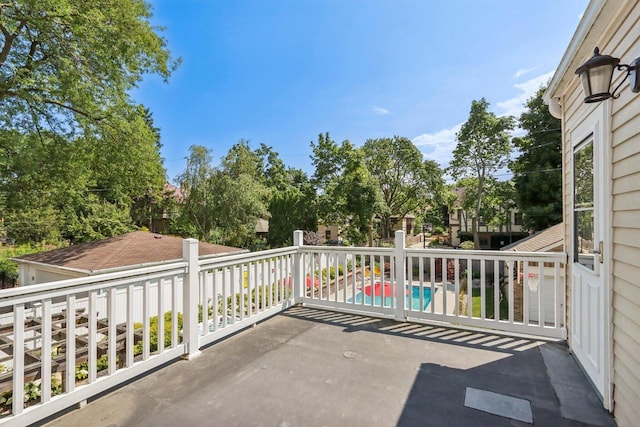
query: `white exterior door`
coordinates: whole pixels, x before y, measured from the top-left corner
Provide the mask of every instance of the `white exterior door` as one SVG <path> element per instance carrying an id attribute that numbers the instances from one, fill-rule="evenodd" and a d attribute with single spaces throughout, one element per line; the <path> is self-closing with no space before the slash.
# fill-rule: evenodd
<path id="1" fill-rule="evenodd" d="M 608 215 L 608 162 L 608 122 L 605 114 L 608 110 L 608 103 L 603 102 L 571 133 L 572 151 L 572 160 L 571 241 L 568 246 L 572 273 L 570 288 L 570 341 L 571 349 L 602 397 L 605 407 L 609 405 L 609 375 L 608 371 L 609 361 L 608 339 L 609 333 L 609 293 L 606 281 L 609 255 L 607 251 L 609 239 L 609 232 L 605 220 Z"/>

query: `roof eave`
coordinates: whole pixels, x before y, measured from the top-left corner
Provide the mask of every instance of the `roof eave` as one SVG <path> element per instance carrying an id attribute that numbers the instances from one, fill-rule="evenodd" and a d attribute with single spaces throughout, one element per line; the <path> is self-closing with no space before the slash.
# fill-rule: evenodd
<path id="1" fill-rule="evenodd" d="M 602 10 L 607 0 L 591 0 L 585 11 L 571 40 L 543 96 L 544 101 L 548 104 L 551 104 L 552 98 L 557 98 L 556 92 L 561 86 L 562 82 L 569 71 L 573 72 L 569 67 L 583 46 L 589 32 L 593 26 L 596 19 Z"/>

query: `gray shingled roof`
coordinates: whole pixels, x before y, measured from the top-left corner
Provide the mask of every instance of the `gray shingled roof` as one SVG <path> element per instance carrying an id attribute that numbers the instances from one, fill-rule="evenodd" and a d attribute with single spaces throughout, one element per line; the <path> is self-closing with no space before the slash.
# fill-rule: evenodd
<path id="1" fill-rule="evenodd" d="M 182 253 L 183 239 L 174 236 L 160 235 L 147 232 L 138 231 L 93 242 L 78 244 L 67 247 L 23 256 L 14 259 L 19 262 L 33 262 L 82 271 L 89 273 L 128 266 L 163 262 L 182 259 Z M 199 257 L 203 257 L 220 254 L 245 251 L 244 249 L 207 243 L 199 241 Z"/>
<path id="2" fill-rule="evenodd" d="M 511 244 L 503 247 L 501 250 L 506 250 L 522 252 L 540 252 L 544 251 L 557 252 L 561 252 L 563 249 L 564 228 L 562 222 Z"/>

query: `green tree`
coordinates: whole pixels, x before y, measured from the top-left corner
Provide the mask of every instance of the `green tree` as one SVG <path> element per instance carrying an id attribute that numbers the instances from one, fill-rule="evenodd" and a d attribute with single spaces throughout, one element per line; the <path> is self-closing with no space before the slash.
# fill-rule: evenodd
<path id="1" fill-rule="evenodd" d="M 302 230 L 313 231 L 317 230 L 318 220 L 316 203 L 317 199 L 315 189 L 304 172 L 298 169 L 287 169 L 286 174 L 287 178 L 278 180 L 280 184 L 270 187 L 272 194 L 268 210 L 270 215 L 267 241 L 271 247 L 280 247 L 292 244 L 293 230 Z M 282 185 L 290 179 L 290 184 Z"/>
<path id="2" fill-rule="evenodd" d="M 515 202 L 515 188 L 512 181 L 505 181 L 491 180 L 487 197 L 483 212 L 484 221 L 494 227 L 502 231 L 509 231 L 511 226 L 511 211 L 516 207 Z"/>
<path id="3" fill-rule="evenodd" d="M 455 181 L 461 178 L 475 178 L 474 190 L 476 199 L 475 205 L 472 211 L 472 230 L 475 248 L 479 249 L 478 223 L 483 207 L 483 203 L 489 181 L 498 170 L 507 166 L 511 149 L 509 133 L 514 128 L 514 120 L 511 116 L 499 117 L 488 111 L 489 103 L 483 98 L 478 101 L 472 101 L 469 117 L 456 135 L 457 144 L 448 170 Z"/>
<path id="4" fill-rule="evenodd" d="M 183 193 L 184 199 L 178 218 L 172 225 L 170 231 L 185 237 L 194 237 L 204 241 L 240 247 L 251 247 L 255 239 L 255 228 L 258 217 L 267 217 L 268 192 L 262 181 L 259 172 L 260 157 L 250 149 L 246 141 L 241 141 L 232 147 L 223 159 L 219 168 L 213 166 L 210 150 L 202 146 L 191 146 L 186 170 L 177 179 Z"/>
<path id="5" fill-rule="evenodd" d="M 215 175 L 213 182 L 215 214 L 218 233 L 217 243 L 249 248 L 256 242 L 255 229 L 258 218 L 268 217 L 268 208 L 269 193 L 260 176 L 260 166 L 262 162 L 260 156 L 250 149 L 247 141 L 241 140 L 231 148 L 222 161 L 222 167 Z"/>
<path id="6" fill-rule="evenodd" d="M 436 162 L 429 160 L 423 160 L 422 154 L 410 140 L 403 137 L 395 136 L 391 138 L 371 139 L 366 141 L 362 148 L 364 155 L 364 161 L 370 173 L 376 180 L 382 195 L 382 207 L 378 213 L 381 217 L 381 233 L 383 238 L 389 238 L 392 232 L 391 215 L 402 217 L 411 212 L 423 211 L 430 206 L 439 206 L 444 188 L 444 181 L 442 177 L 442 172 Z"/>
<path id="7" fill-rule="evenodd" d="M 311 142 L 313 153 L 312 160 L 316 168 L 313 178 L 314 183 L 318 191 L 318 216 L 326 224 L 340 224 L 343 228 L 345 237 L 356 244 L 369 237 L 370 245 L 372 241 L 372 223 L 374 214 L 381 212 L 383 205 L 378 182 L 372 174 L 366 164 L 365 153 L 352 145 L 348 140 L 339 145 L 331 139 L 328 133 L 318 135 L 318 144 Z"/>
<path id="8" fill-rule="evenodd" d="M 338 181 L 347 163 L 347 158 L 353 154 L 354 147 L 349 141 L 345 141 L 340 145 L 331 139 L 327 131 L 325 134 L 319 134 L 317 143 L 311 142 L 311 146 L 313 154 L 311 157 L 315 170 L 312 178 L 312 182 L 317 191 L 318 197 L 318 217 L 325 224 L 344 224 L 346 221 L 346 217 L 340 206 L 334 199 L 334 195 L 339 195 Z"/>
<path id="9" fill-rule="evenodd" d="M 158 74 L 166 80 L 177 63 L 171 60 L 165 41 L 148 22 L 151 15 L 150 6 L 144 0 L 109 0 L 98 2 L 79 0 L 10 0 L 0 5 L 0 108 L 3 127 L 21 130 L 23 134 L 44 129 L 67 135 L 80 132 L 87 136 L 99 129 L 110 128 L 118 131 L 123 123 L 120 113 L 122 108 L 131 105 L 128 92 L 148 73 Z"/>
<path id="10" fill-rule="evenodd" d="M 344 230 L 345 237 L 352 243 L 359 244 L 368 238 L 369 246 L 373 246 L 373 221 L 374 215 L 384 211 L 384 202 L 378 181 L 370 172 L 365 163 L 363 150 L 355 150 L 347 159 L 343 173 L 335 187 L 334 197 L 349 220 Z"/>
<path id="11" fill-rule="evenodd" d="M 215 196 L 213 182 L 215 170 L 212 164 L 212 156 L 210 150 L 203 146 L 194 145 L 190 147 L 186 170 L 176 178 L 183 193 L 184 200 L 178 216 L 171 226 L 169 231 L 185 237 L 191 237 L 210 242 L 215 226 Z"/>
<path id="12" fill-rule="evenodd" d="M 154 127 L 149 110 L 133 102 L 128 93 L 148 73 L 158 74 L 166 80 L 178 62 L 171 59 L 165 41 L 148 22 L 151 15 L 149 5 L 143 0 L 108 0 L 97 3 L 80 0 L 11 0 L 0 4 L 0 129 L 0 149 L 3 155 L 0 161 L 0 215 L 7 220 L 7 231 L 23 239 L 63 238 L 84 240 L 130 230 L 132 225 L 130 212 L 148 211 L 148 207 L 137 207 L 153 201 L 147 196 L 161 192 L 165 174 L 160 155 L 159 130 Z M 44 237 L 38 224 L 54 222 Z M 27 217 L 42 219 L 28 223 L 21 220 Z M 146 212 L 143 219 L 136 218 L 136 222 L 146 224 Z"/>
<path id="13" fill-rule="evenodd" d="M 561 121 L 552 116 L 542 98 L 545 88 L 538 89 L 536 95 L 529 99 L 526 104 L 526 109 L 521 115 L 518 122 L 520 127 L 527 132 L 525 136 L 513 139 L 513 143 L 520 153 L 516 160 L 512 161 L 509 166 L 514 174 L 515 198 L 518 207 L 523 216 L 523 226 L 532 231 L 539 231 L 561 222 L 562 218 L 562 182 Z"/>

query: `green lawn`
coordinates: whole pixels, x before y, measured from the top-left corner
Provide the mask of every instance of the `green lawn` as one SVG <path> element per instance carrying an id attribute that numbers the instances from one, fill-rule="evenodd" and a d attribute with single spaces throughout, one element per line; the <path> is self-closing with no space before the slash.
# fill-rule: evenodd
<path id="1" fill-rule="evenodd" d="M 494 318 L 494 287 L 485 287 L 485 312 L 486 318 Z M 481 288 L 472 288 L 472 313 L 473 317 L 481 317 Z M 500 319 L 508 319 L 508 305 L 504 297 L 500 302 Z"/>

